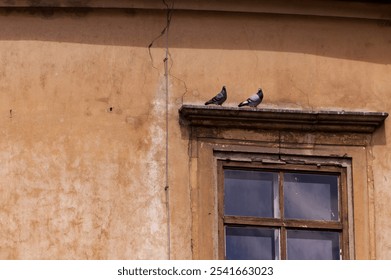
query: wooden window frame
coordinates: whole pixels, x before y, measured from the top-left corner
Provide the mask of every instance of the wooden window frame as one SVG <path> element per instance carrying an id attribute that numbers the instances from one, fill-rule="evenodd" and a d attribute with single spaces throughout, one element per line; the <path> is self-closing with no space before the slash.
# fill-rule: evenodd
<path id="1" fill-rule="evenodd" d="M 347 172 L 346 167 L 336 166 L 305 165 L 297 164 L 284 164 L 270 165 L 257 162 L 240 162 L 221 160 L 217 160 L 218 192 L 218 230 L 219 246 L 218 251 L 219 259 L 225 259 L 225 226 L 249 226 L 271 228 L 280 228 L 280 259 L 284 260 L 287 259 L 287 229 L 328 230 L 336 232 L 340 232 L 340 259 L 350 259 L 349 240 L 349 229 Z M 224 169 L 239 170 L 250 170 L 279 172 L 279 202 L 280 218 L 275 218 L 247 217 L 241 216 L 224 216 Z M 296 172 L 299 174 L 306 174 L 310 173 L 317 174 L 329 174 L 338 175 L 338 187 L 339 221 L 328 221 L 296 219 L 284 219 L 284 201 L 283 172 Z"/>

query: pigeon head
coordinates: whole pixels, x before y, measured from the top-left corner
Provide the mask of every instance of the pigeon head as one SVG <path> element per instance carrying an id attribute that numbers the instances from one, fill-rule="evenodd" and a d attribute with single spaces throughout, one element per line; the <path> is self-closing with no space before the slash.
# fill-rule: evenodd
<path id="1" fill-rule="evenodd" d="M 257 94 L 259 96 L 263 95 L 263 92 L 261 88 L 259 88 Z"/>

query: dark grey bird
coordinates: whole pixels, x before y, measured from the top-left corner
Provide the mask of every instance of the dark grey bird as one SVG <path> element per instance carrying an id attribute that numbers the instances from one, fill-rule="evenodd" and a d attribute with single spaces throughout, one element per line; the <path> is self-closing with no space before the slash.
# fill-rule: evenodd
<path id="1" fill-rule="evenodd" d="M 227 93 L 226 88 L 227 87 L 223 86 L 221 92 L 220 92 L 215 96 L 211 99 L 209 101 L 205 102 L 205 105 L 213 104 L 217 105 L 221 105 L 225 102 L 227 98 Z"/>
<path id="2" fill-rule="evenodd" d="M 263 99 L 263 92 L 261 88 L 259 88 L 257 93 L 251 96 L 246 100 L 240 103 L 238 106 L 239 107 L 245 106 L 254 107 L 258 106 L 262 101 Z"/>

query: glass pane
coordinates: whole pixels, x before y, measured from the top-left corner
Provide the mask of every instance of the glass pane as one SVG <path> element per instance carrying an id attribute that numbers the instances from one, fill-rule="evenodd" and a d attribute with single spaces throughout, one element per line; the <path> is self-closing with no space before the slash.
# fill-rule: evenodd
<path id="1" fill-rule="evenodd" d="M 287 230 L 287 258 L 293 260 L 336 260 L 340 259 L 339 232 L 316 231 L 296 230 Z"/>
<path id="2" fill-rule="evenodd" d="M 248 260 L 255 259 L 270 260 L 279 259 L 279 230 L 275 229 L 265 228 L 243 227 L 232 227 L 226 226 L 226 259 L 230 260 Z"/>
<path id="3" fill-rule="evenodd" d="M 225 215 L 251 216 L 262 217 L 279 217 L 278 196 L 278 173 L 272 172 L 262 172 L 250 170 L 224 170 L 224 185 L 225 189 L 224 198 L 224 208 Z"/>
<path id="4" fill-rule="evenodd" d="M 299 174 L 297 173 L 286 173 L 284 176 L 284 212 L 285 218 L 320 220 L 339 220 L 338 197 L 338 175 Z"/>

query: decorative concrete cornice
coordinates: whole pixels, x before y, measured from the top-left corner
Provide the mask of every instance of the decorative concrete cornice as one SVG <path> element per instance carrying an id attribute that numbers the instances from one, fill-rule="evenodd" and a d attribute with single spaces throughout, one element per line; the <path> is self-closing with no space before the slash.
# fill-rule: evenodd
<path id="1" fill-rule="evenodd" d="M 355 18 L 389 20 L 391 19 L 391 4 L 386 1 L 382 1 L 326 0 L 303 0 L 297 1 L 275 0 L 243 0 L 239 1 L 233 0 L 168 0 L 165 2 L 161 0 L 87 0 L 17 0 L 0 0 L 0 8 L 88 8 L 127 9 L 145 9 L 164 10 L 169 7 L 175 10 L 200 11 L 231 12 L 259 13 L 268 14 L 315 16 L 337 17 L 346 18 Z"/>
<path id="2" fill-rule="evenodd" d="M 389 114 L 385 112 L 367 112 L 345 111 L 314 111 L 285 109 L 245 108 L 193 105 L 183 105 L 179 110 L 180 119 L 183 124 L 192 126 L 213 127 L 231 127 L 243 129 L 282 130 L 301 131 L 306 132 L 310 131 L 325 132 L 367 133 L 373 133 L 384 121 Z"/>

